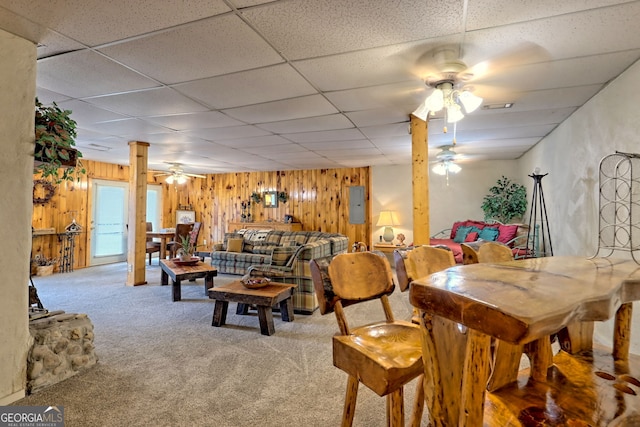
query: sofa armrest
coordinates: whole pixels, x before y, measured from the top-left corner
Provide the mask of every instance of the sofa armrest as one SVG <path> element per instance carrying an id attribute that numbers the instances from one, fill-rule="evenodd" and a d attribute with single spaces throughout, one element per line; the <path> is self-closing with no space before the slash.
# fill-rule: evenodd
<path id="1" fill-rule="evenodd" d="M 253 265 L 248 268 L 247 273 L 250 277 L 284 277 L 291 276 L 293 271 L 291 267 L 282 266 L 262 265 Z"/>

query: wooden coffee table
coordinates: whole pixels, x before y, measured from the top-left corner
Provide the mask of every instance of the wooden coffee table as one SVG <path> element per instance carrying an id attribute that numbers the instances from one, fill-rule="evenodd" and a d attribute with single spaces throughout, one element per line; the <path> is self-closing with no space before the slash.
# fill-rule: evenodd
<path id="1" fill-rule="evenodd" d="M 198 278 L 205 278 L 204 284 L 205 296 L 214 285 L 213 279 L 217 274 L 217 269 L 200 261 L 196 264 L 192 266 L 183 266 L 175 264 L 172 260 L 165 260 L 161 259 L 159 263 L 161 267 L 161 285 L 165 286 L 168 285 L 168 278 L 171 277 L 172 281 L 172 293 L 173 301 L 181 301 L 181 289 L 180 285 L 182 280 L 194 280 Z"/>
<path id="2" fill-rule="evenodd" d="M 286 322 L 294 321 L 294 316 L 293 307 L 291 303 L 291 298 L 296 285 L 276 283 L 257 289 L 248 289 L 239 281 L 235 281 L 225 285 L 209 289 L 209 298 L 216 300 L 212 320 L 212 326 L 218 327 L 225 324 L 228 307 L 228 302 L 238 302 L 238 307 L 237 314 L 246 314 L 248 305 L 253 305 L 257 306 L 261 334 L 266 335 L 273 335 L 275 331 L 272 311 L 272 307 L 279 303 L 282 320 Z"/>

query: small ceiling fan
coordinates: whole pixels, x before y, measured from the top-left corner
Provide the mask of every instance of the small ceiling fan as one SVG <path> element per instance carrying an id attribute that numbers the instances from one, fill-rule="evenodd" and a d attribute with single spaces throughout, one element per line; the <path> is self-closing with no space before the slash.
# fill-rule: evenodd
<path id="1" fill-rule="evenodd" d="M 459 159 L 459 154 L 452 150 L 454 149 L 455 143 L 452 145 L 446 145 L 438 147 L 441 151 L 435 155 L 435 160 L 436 158 L 435 164 L 432 168 L 432 170 L 435 174 L 446 176 L 447 184 L 448 185 L 449 172 L 454 174 L 460 172 L 461 167 L 454 162 L 455 160 Z"/>
<path id="2" fill-rule="evenodd" d="M 180 163 L 170 163 L 169 171 L 161 173 L 154 175 L 157 177 L 164 176 L 168 176 L 164 181 L 170 184 L 174 183 L 181 184 L 186 183 L 189 177 L 206 178 L 204 175 L 193 174 L 189 173 L 185 173 Z"/>

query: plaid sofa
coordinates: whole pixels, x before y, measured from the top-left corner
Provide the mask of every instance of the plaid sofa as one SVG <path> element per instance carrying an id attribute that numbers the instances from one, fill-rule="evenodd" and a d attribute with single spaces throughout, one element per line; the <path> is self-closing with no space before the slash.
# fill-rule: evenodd
<path id="1" fill-rule="evenodd" d="M 275 282 L 288 283 L 297 285 L 292 298 L 295 313 L 312 314 L 318 307 L 318 302 L 314 290 L 309 264 L 310 259 L 326 257 L 346 252 L 349 246 L 348 238 L 342 234 L 310 231 L 248 230 L 239 230 L 235 233 L 227 233 L 222 244 L 216 245 L 211 255 L 211 265 L 216 267 L 219 273 L 249 275 L 253 277 L 269 277 Z M 243 238 L 242 252 L 226 252 L 228 239 Z"/>

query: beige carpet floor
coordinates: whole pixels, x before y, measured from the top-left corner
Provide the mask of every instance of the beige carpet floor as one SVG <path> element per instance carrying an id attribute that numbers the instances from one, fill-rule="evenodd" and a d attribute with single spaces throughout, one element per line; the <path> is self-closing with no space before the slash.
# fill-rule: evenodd
<path id="1" fill-rule="evenodd" d="M 274 315 L 276 333 L 271 336 L 260 335 L 257 315 L 235 315 L 235 304 L 230 304 L 226 325 L 219 328 L 211 326 L 213 301 L 205 297 L 202 280 L 182 285 L 182 302 L 171 302 L 171 286 L 160 286 L 160 270 L 154 258 L 154 265 L 147 267 L 147 286 L 125 287 L 126 264 L 122 263 L 82 269 L 73 272 L 33 278 L 41 300 L 48 310 L 63 310 L 69 313 L 87 313 L 94 325 L 98 364 L 87 371 L 17 401 L 13 405 L 64 405 L 66 427 L 83 426 L 208 426 L 225 427 L 254 426 L 339 426 L 347 376 L 332 365 L 331 336 L 338 332 L 334 315 L 296 315 L 294 322 L 282 322 L 278 314 Z M 385 425 L 385 400 L 361 385 L 353 425 L 370 427 Z M 354 324 L 378 320 L 382 314 L 378 302 L 368 302 L 346 309 Z M 411 309 L 407 294 L 396 290 L 390 299 L 397 318 L 411 318 Z M 405 388 L 405 405 L 410 413 L 415 385 L 414 381 Z M 215 286 L 226 283 L 240 276 L 219 275 L 215 280 Z"/>

